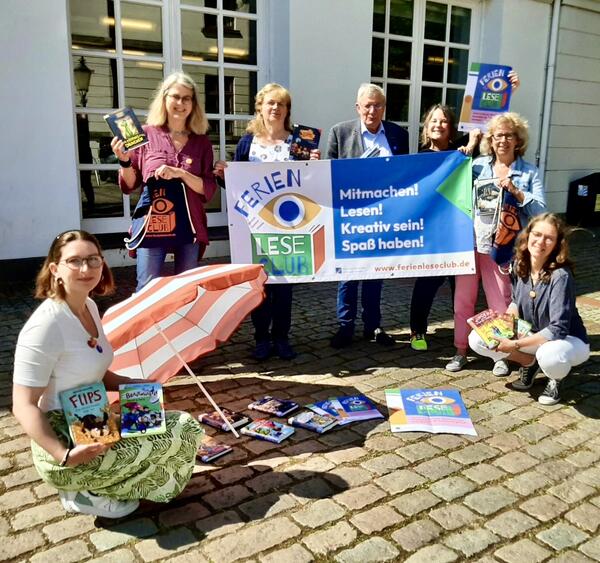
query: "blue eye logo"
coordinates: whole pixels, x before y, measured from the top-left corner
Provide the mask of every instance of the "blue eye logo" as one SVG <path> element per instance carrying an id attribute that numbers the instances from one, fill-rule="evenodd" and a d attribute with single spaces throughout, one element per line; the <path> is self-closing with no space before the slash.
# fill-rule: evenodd
<path id="1" fill-rule="evenodd" d="M 504 79 L 500 78 L 496 78 L 487 83 L 487 88 L 491 91 L 497 93 L 503 92 L 508 87 L 508 83 Z"/>
<path id="2" fill-rule="evenodd" d="M 271 225 L 278 228 L 290 230 L 301 228 L 314 220 L 321 210 L 321 207 L 311 199 L 303 195 L 295 193 L 288 193 L 274 198 L 259 212 L 259 216 Z"/>

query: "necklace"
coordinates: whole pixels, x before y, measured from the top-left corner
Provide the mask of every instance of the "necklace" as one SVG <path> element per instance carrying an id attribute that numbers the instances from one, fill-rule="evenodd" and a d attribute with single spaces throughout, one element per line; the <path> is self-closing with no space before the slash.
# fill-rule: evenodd
<path id="1" fill-rule="evenodd" d="M 537 293 L 535 290 L 535 286 L 539 280 L 540 276 L 539 272 L 536 276 L 535 281 L 534 280 L 534 276 L 532 272 L 530 275 L 531 289 L 529 292 L 529 297 L 530 295 L 531 299 L 535 299 L 537 295 Z"/>
<path id="2" fill-rule="evenodd" d="M 99 353 L 103 353 L 103 349 L 100 344 L 99 345 L 96 337 L 90 336 L 90 337 L 87 341 L 87 345 L 91 348 L 95 348 Z"/>
<path id="3" fill-rule="evenodd" d="M 169 130 L 170 134 L 174 136 L 185 136 L 189 135 L 189 132 L 186 130 L 177 131 L 175 130 Z"/>

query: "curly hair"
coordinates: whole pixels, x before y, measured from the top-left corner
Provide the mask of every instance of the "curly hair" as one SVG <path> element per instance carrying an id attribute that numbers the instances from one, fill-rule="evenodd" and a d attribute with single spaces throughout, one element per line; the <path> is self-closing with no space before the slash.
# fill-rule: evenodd
<path id="1" fill-rule="evenodd" d="M 456 117 L 453 111 L 449 106 L 441 104 L 435 104 L 428 109 L 423 120 L 423 127 L 420 139 L 421 144 L 421 148 L 429 148 L 431 145 L 431 140 L 429 136 L 428 129 L 429 124 L 436 110 L 441 110 L 448 122 L 449 132 L 448 140 L 449 142 L 453 141 L 457 133 L 456 124 Z"/>
<path id="2" fill-rule="evenodd" d="M 203 107 L 199 100 L 198 90 L 192 78 L 187 74 L 181 71 L 176 71 L 171 74 L 161 82 L 156 91 L 150 106 L 148 115 L 146 121 L 147 125 L 163 127 L 167 122 L 168 118 L 166 107 L 166 98 L 171 87 L 177 83 L 193 91 L 192 110 L 186 121 L 186 127 L 192 132 L 199 135 L 205 134 L 209 128 L 208 120 Z"/>
<path id="3" fill-rule="evenodd" d="M 63 285 L 57 281 L 50 269 L 51 264 L 58 264 L 62 255 L 62 249 L 70 242 L 80 240 L 92 243 L 97 247 L 98 254 L 102 255 L 102 251 L 99 242 L 95 236 L 83 230 L 70 230 L 62 233 L 55 237 L 51 245 L 47 256 L 36 278 L 35 297 L 39 299 L 51 298 L 63 301 L 65 300 L 66 295 Z M 101 296 L 111 294 L 114 290 L 114 280 L 111 271 L 105 261 L 102 265 L 102 274 L 99 282 L 92 292 L 93 294 Z"/>
<path id="4" fill-rule="evenodd" d="M 573 231 L 559 216 L 553 213 L 543 213 L 532 218 L 525 229 L 519 235 L 515 244 L 515 253 L 514 270 L 517 276 L 522 279 L 527 279 L 531 274 L 531 256 L 528 249 L 528 244 L 529 236 L 535 225 L 541 222 L 545 222 L 551 224 L 556 229 L 557 235 L 556 243 L 543 266 L 540 279 L 545 283 L 549 282 L 552 272 L 560 268 L 567 268 L 574 272 L 574 264 L 570 257 L 568 239 Z"/>
<path id="5" fill-rule="evenodd" d="M 292 132 L 291 121 L 291 96 L 289 91 L 284 87 L 276 83 L 268 83 L 259 90 L 255 98 L 255 116 L 249 123 L 246 130 L 249 133 L 259 136 L 264 135 L 267 131 L 262 114 L 262 107 L 265 99 L 268 95 L 276 101 L 286 104 L 287 112 L 284 121 L 284 127 L 286 131 Z"/>
<path id="6" fill-rule="evenodd" d="M 528 124 L 527 120 L 522 117 L 518 114 L 514 112 L 505 112 L 494 117 L 487 122 L 487 132 L 483 135 L 480 146 L 480 153 L 486 155 L 490 154 L 495 156 L 492 146 L 492 137 L 497 128 L 503 125 L 508 126 L 517 137 L 517 141 L 514 151 L 516 156 L 523 156 L 527 149 L 529 139 Z"/>

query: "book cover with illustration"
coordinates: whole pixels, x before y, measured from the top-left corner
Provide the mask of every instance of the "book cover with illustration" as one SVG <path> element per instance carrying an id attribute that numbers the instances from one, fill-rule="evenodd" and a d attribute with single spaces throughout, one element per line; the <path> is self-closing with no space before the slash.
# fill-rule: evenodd
<path id="1" fill-rule="evenodd" d="M 503 313 L 498 313 L 490 309 L 487 309 L 466 320 L 467 322 L 481 338 L 486 346 L 493 350 L 498 344 L 497 338 L 505 338 L 510 339 L 514 337 L 515 319 L 511 314 Z"/>
<path id="2" fill-rule="evenodd" d="M 215 428 L 225 431 L 230 431 L 229 427 L 223 420 L 217 411 L 211 411 L 213 412 L 203 413 L 198 415 L 198 420 L 203 423 Z M 225 408 L 221 408 L 222 412 L 234 428 L 236 429 L 250 422 L 250 419 L 246 416 L 240 413 L 234 412 Z"/>
<path id="3" fill-rule="evenodd" d="M 121 410 L 121 434 L 123 438 L 129 437 L 161 434 L 166 432 L 166 424 L 162 385 L 158 383 L 136 383 L 119 385 L 119 394 Z"/>
<path id="4" fill-rule="evenodd" d="M 306 408 L 318 414 L 334 416 L 337 420 L 339 425 L 344 425 L 353 421 L 346 417 L 344 410 L 334 397 L 329 399 L 306 405 Z"/>
<path id="5" fill-rule="evenodd" d="M 400 389 L 399 389 L 386 389 L 385 393 L 386 401 L 390 415 L 389 419 L 392 432 L 420 432 L 462 434 L 476 436 L 476 432 L 460 394 L 457 390 Z"/>
<path id="6" fill-rule="evenodd" d="M 230 445 L 219 442 L 210 437 L 206 437 L 201 444 L 196 455 L 203 463 L 207 463 L 226 454 L 230 453 L 233 449 Z"/>
<path id="7" fill-rule="evenodd" d="M 256 438 L 276 443 L 280 443 L 295 432 L 294 428 L 285 424 L 277 422 L 273 420 L 265 419 L 258 419 L 260 420 L 255 420 L 240 430 L 240 433 L 246 435 Z"/>
<path id="8" fill-rule="evenodd" d="M 278 417 L 283 417 L 299 408 L 299 404 L 290 400 L 279 399 L 268 395 L 260 399 L 249 404 L 248 408 L 252 410 L 256 410 L 264 413 L 271 414 Z"/>
<path id="9" fill-rule="evenodd" d="M 118 424 L 118 416 L 110 411 L 110 407 L 107 397 L 106 390 L 103 383 L 99 382 L 94 384 L 85 385 L 61 392 L 59 396 L 69 429 L 70 435 L 75 445 L 100 443 L 109 444 L 117 442 L 120 438 Z"/>
<path id="10" fill-rule="evenodd" d="M 126 150 L 132 150 L 148 143 L 148 140 L 140 122 L 135 113 L 130 107 L 126 107 L 105 115 L 104 118 L 114 135 L 123 141 Z"/>
<path id="11" fill-rule="evenodd" d="M 309 160 L 311 150 L 318 149 L 321 133 L 320 129 L 303 125 L 295 124 L 292 133 L 292 139 L 290 147 L 290 158 L 293 160 Z"/>
<path id="12" fill-rule="evenodd" d="M 307 409 L 289 418 L 288 423 L 293 426 L 310 430 L 319 433 L 323 433 L 329 430 L 338 424 L 338 418 L 324 411 L 320 413 Z"/>
<path id="13" fill-rule="evenodd" d="M 384 418 L 383 414 L 379 412 L 377 408 L 374 405 L 365 395 L 359 394 L 360 395 L 345 396 L 333 398 L 332 401 L 335 407 L 341 407 L 343 418 L 348 419 L 353 422 L 380 418 Z"/>

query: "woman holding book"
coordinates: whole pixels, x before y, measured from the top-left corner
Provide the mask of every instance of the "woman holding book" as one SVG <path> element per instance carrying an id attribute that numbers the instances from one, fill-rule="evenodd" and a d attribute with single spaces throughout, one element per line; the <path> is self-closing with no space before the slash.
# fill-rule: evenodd
<path id="1" fill-rule="evenodd" d="M 59 398 L 60 392 L 102 381 L 108 390 L 116 391 L 121 383 L 143 382 L 119 376 L 108 370 L 113 357 L 112 349 L 104 333 L 97 307 L 90 295 L 107 295 L 114 287 L 112 275 L 102 256 L 100 245 L 94 236 L 84 231 L 74 230 L 60 234 L 54 240 L 36 281 L 36 297 L 44 300 L 28 320 L 19 335 L 15 355 L 13 383 L 13 413 L 31 440 L 34 465 L 43 480 L 57 489 L 64 508 L 69 511 L 113 518 L 125 516 L 137 508 L 139 498 L 165 503 L 179 494 L 191 476 L 196 453 L 203 431 L 191 416 L 182 412 L 168 412 L 166 418 L 167 432 L 163 435 L 124 439 L 111 446 L 103 444 L 73 445 Z"/>
<path id="2" fill-rule="evenodd" d="M 560 401 L 560 384 L 573 368 L 589 359 L 590 349 L 586 331 L 576 306 L 576 296 L 573 275 L 573 264 L 570 258 L 567 238 L 569 231 L 564 222 L 556 214 L 546 213 L 532 219 L 517 239 L 514 266 L 516 280 L 513 286 L 512 299 L 506 313 L 524 320 L 532 325 L 532 333 L 515 339 L 498 338 L 499 345 L 491 351 L 474 330 L 469 336 L 469 345 L 479 354 L 498 360 L 510 360 L 520 364 L 519 379 L 511 384 L 515 390 L 522 391 L 530 389 L 539 370 L 548 378 L 547 385 L 537 401 L 544 405 L 553 405 Z"/>
<path id="3" fill-rule="evenodd" d="M 154 278 L 160 276 L 167 252 L 174 252 L 175 274 L 196 267 L 208 243 L 207 219 L 204 207 L 217 189 L 213 173 L 213 153 L 212 146 L 207 136 L 208 122 L 193 80 L 182 72 L 175 72 L 166 78 L 159 86 L 150 107 L 145 130 L 149 143 L 126 153 L 123 142 L 115 137 L 110 144 L 119 161 L 119 184 L 123 192 L 129 194 L 142 186 L 142 194 L 134 215 L 146 216 L 151 208 L 154 215 L 148 223 L 148 234 L 137 249 L 137 287 L 138 291 Z M 153 205 L 147 184 L 153 179 L 164 181 L 175 180 L 166 192 L 172 191 L 174 199 L 166 203 L 162 193 L 159 202 Z M 161 238 L 159 234 L 164 231 L 165 224 L 177 231 Z M 181 198 L 175 190 L 182 182 L 185 188 Z"/>
<path id="4" fill-rule="evenodd" d="M 457 372 L 467 365 L 467 355 L 469 327 L 466 320 L 474 315 L 480 280 L 483 286 L 488 308 L 499 311 L 505 310 L 510 302 L 511 288 L 509 265 L 516 236 L 529 219 L 546 210 L 544 190 L 538 168 L 523 159 L 528 143 L 528 123 L 517 113 L 506 112 L 493 118 L 488 123 L 488 129 L 481 142 L 481 156 L 473 161 L 473 208 L 475 239 L 475 262 L 476 270 L 474 274 L 456 276 L 456 285 L 454 301 L 454 317 L 456 354 L 446 366 L 447 371 Z M 504 376 L 509 374 L 509 364 L 502 358 L 494 364 L 493 375 Z"/>
<path id="5" fill-rule="evenodd" d="M 242 136 L 237 145 L 234 160 L 248 162 L 282 162 L 290 160 L 290 147 L 292 140 L 291 113 L 291 96 L 288 90 L 276 83 L 269 83 L 258 92 L 255 99 L 255 116 L 248 126 L 246 135 Z M 274 354 L 285 360 L 292 360 L 296 354 L 289 342 L 288 336 L 291 324 L 293 284 L 287 283 L 271 284 L 265 286 L 265 299 L 261 305 L 252 312 L 251 316 L 255 331 L 255 343 L 254 358 L 260 361 L 265 360 Z M 215 174 L 222 184 L 224 178 L 224 170 L 227 165 L 224 161 L 218 161 L 215 165 Z M 310 160 L 319 160 L 321 151 L 315 149 L 310 152 Z"/>

